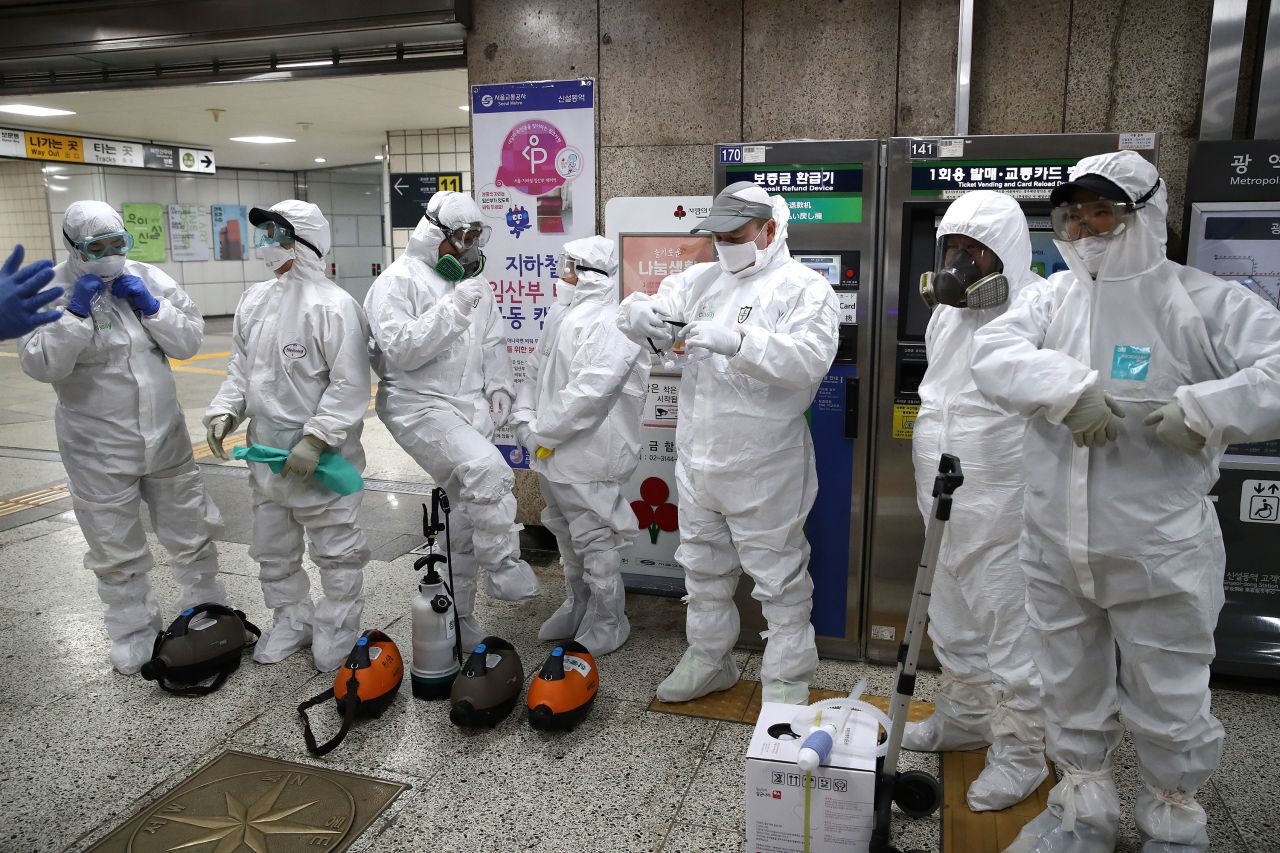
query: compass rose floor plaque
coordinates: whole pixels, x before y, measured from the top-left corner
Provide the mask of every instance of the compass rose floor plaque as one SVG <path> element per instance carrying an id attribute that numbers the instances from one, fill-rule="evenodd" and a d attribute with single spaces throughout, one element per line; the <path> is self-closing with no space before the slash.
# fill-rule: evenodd
<path id="1" fill-rule="evenodd" d="M 407 786 L 347 772 L 261 757 L 228 750 L 90 849 L 90 853 L 156 853 L 178 851 L 197 853 L 230 853 L 247 850 L 253 853 L 304 853 L 344 851 Z"/>

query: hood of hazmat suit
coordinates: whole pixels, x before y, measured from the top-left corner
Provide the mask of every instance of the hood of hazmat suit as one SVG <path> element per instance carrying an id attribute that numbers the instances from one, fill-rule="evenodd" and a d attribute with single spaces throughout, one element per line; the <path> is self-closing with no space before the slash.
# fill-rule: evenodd
<path id="1" fill-rule="evenodd" d="M 1270 439 L 1280 435 L 1280 312 L 1245 288 L 1163 258 L 1167 197 L 1162 183 L 1107 248 L 1095 278 L 1069 242 L 1058 244 L 1070 268 L 1026 289 L 1012 309 L 977 332 L 973 368 L 978 387 L 1002 405 L 1030 417 L 1025 447 L 1026 497 L 1021 551 L 1028 584 L 1028 614 L 1036 635 L 1050 750 L 1066 775 L 1050 797 L 1050 809 L 1023 832 L 1030 851 L 1061 842 L 1076 850 L 1111 850 L 1119 807 L 1110 778 L 1111 754 L 1122 735 L 1121 714 L 1132 733 L 1146 789 L 1139 794 L 1137 824 L 1157 841 L 1205 849 L 1204 813 L 1192 798 L 1220 760 L 1222 727 L 1209 712 L 1209 664 L 1214 656 L 1213 630 L 1223 601 L 1224 552 L 1215 512 L 1208 498 L 1226 443 Z M 1087 387 L 1096 383 L 1124 409 L 1117 440 L 1098 448 L 1076 447 L 1062 419 Z M 1093 173 L 1117 184 L 1133 202 L 1148 195 L 1159 180 L 1155 167 L 1130 150 L 1082 159 L 1070 179 Z M 1143 419 L 1173 399 L 1180 403 L 1188 427 L 1208 439 L 1203 449 L 1191 455 L 1166 445 Z M 1064 802 L 1070 805 L 1071 827 L 1063 817 Z"/>
<path id="2" fill-rule="evenodd" d="M 944 305 L 935 306 L 926 331 L 928 367 L 919 389 L 921 403 L 912 438 L 918 503 L 926 520 L 933 503 L 932 489 L 941 453 L 951 453 L 962 459 L 966 484 L 945 531 L 933 587 L 929 631 L 945 674 L 934 717 L 911 725 L 904 741 L 912 749 L 968 748 L 995 739 L 984 774 L 969 791 L 969 804 L 976 810 L 1003 809 L 1025 798 L 1048 774 L 1043 757 L 1043 727 L 1038 710 L 1039 682 L 1031 655 L 1025 612 L 1025 585 L 1018 553 L 1023 498 L 1022 448 L 1027 418 L 1000 408 L 977 389 L 971 370 L 974 335 L 983 326 L 1005 312 L 1007 304 L 979 310 Z M 1026 219 L 1017 201 L 1003 193 L 981 190 L 965 194 L 951 204 L 938 227 L 938 236 L 963 235 L 983 244 L 1000 258 L 1012 301 L 1026 287 L 1042 281 L 1031 269 L 1032 248 Z"/>

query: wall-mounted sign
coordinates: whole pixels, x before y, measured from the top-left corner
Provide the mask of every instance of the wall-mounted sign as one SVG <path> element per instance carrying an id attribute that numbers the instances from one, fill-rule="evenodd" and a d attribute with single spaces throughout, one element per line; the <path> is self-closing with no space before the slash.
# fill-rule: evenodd
<path id="1" fill-rule="evenodd" d="M 216 173 L 214 153 L 211 149 L 183 148 L 130 141 L 92 138 L 59 134 L 42 131 L 27 131 L 0 127 L 0 156 L 38 160 L 178 171 Z"/>

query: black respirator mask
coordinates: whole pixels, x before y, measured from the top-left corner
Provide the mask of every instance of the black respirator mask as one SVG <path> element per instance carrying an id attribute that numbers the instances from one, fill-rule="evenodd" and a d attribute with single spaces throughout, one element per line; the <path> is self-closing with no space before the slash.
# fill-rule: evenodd
<path id="1" fill-rule="evenodd" d="M 934 270 L 923 274 L 920 280 L 920 296 L 930 308 L 940 304 L 972 309 L 984 309 L 998 307 L 1007 301 L 1009 293 L 1008 279 L 1003 272 L 1003 264 L 995 253 L 984 247 L 976 250 L 979 254 L 986 253 L 995 261 L 991 273 L 983 275 L 978 259 L 967 249 L 946 249 L 947 234 L 938 240 Z"/>

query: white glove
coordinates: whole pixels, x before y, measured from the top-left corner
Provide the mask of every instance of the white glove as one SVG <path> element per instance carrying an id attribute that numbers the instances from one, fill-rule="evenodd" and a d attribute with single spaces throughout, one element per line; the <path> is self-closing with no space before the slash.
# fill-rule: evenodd
<path id="1" fill-rule="evenodd" d="M 528 423 L 521 422 L 516 425 L 514 430 L 517 441 L 522 447 L 530 448 L 534 446 L 532 443 L 532 433 Z"/>
<path id="2" fill-rule="evenodd" d="M 513 402 L 512 396 L 504 390 L 498 388 L 488 397 L 491 408 L 491 416 L 495 427 L 500 429 L 505 426 L 510 418 Z"/>
<path id="3" fill-rule="evenodd" d="M 1063 418 L 1063 424 L 1071 430 L 1076 446 L 1095 448 L 1101 447 L 1108 442 L 1117 440 L 1119 430 L 1116 418 L 1125 418 L 1123 410 L 1115 400 L 1103 392 L 1097 384 L 1086 387 L 1073 407 Z"/>
<path id="4" fill-rule="evenodd" d="M 683 339 L 687 348 L 700 348 L 730 357 L 737 354 L 741 346 L 743 334 L 740 328 L 721 325 L 710 321 L 696 321 L 686 326 L 683 331 Z"/>
<path id="5" fill-rule="evenodd" d="M 1165 445 L 1190 455 L 1196 455 L 1202 451 L 1206 443 L 1206 439 L 1186 425 L 1184 410 L 1177 401 L 1170 401 L 1148 415 L 1143 421 L 1144 426 L 1156 426 L 1156 435 Z"/>
<path id="6" fill-rule="evenodd" d="M 469 316 L 479 303 L 488 284 L 478 279 L 472 278 L 458 283 L 450 295 L 462 316 Z"/>
<path id="7" fill-rule="evenodd" d="M 668 323 L 651 300 L 635 300 L 628 306 L 626 318 L 619 316 L 619 326 L 626 335 L 639 343 L 644 344 L 646 339 L 659 349 L 664 349 L 672 343 L 673 337 L 672 328 Z"/>
<path id="8" fill-rule="evenodd" d="M 233 432 L 238 422 L 232 414 L 222 414 L 212 418 L 207 425 L 207 444 L 213 455 L 224 461 L 229 458 L 223 447 L 223 443 L 226 436 Z"/>

